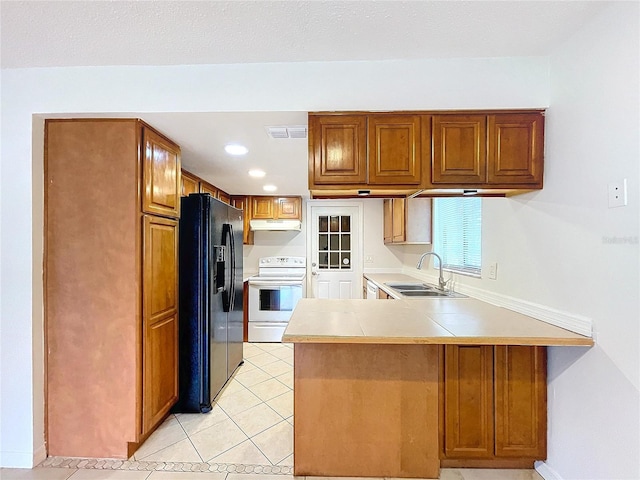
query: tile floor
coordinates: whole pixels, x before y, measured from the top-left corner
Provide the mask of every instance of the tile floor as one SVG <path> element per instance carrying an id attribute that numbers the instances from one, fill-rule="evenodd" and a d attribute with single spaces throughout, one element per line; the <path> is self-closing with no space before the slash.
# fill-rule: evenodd
<path id="1" fill-rule="evenodd" d="M 293 450 L 293 352 L 291 344 L 244 344 L 244 364 L 238 368 L 217 398 L 213 410 L 206 414 L 173 414 L 154 432 L 129 461 L 49 458 L 39 467 L 32 469 L 0 469 L 0 479 L 7 480 L 255 480 L 292 480 Z M 543 480 L 534 470 L 442 469 L 440 480 Z M 308 477 L 314 480 L 324 480 L 320 477 Z"/>
<path id="2" fill-rule="evenodd" d="M 291 344 L 244 344 L 244 364 L 239 367 L 217 398 L 211 412 L 204 414 L 171 414 L 167 419 L 134 454 L 132 460 L 163 462 L 199 462 L 262 465 L 293 465 L 293 350 Z"/>

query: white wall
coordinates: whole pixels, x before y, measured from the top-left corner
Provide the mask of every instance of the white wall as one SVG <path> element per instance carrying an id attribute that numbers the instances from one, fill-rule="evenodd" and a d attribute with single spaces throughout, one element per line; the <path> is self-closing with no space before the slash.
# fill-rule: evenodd
<path id="1" fill-rule="evenodd" d="M 590 318 L 593 324 L 598 344 L 593 348 L 549 348 L 549 404 L 548 466 L 563 479 L 640 479 L 640 369 L 639 256 L 640 70 L 639 3 L 618 3 L 599 16 L 558 49 L 551 59 L 550 70 L 551 97 L 546 119 L 545 185 L 543 191 L 505 199 L 483 199 L 483 264 L 498 262 L 498 280 L 456 278 L 456 282 Z M 608 209 L 607 184 L 624 178 L 628 181 L 628 207 Z M 415 256 L 407 256 L 405 266 L 411 268 L 415 265 Z M 607 243 L 612 237 L 629 243 Z"/>
<path id="2" fill-rule="evenodd" d="M 40 453 L 43 445 L 42 262 L 42 150 L 33 146 L 33 114 L 116 112 L 271 111 L 497 108 L 528 108 L 547 107 L 549 100 L 548 60 L 544 58 L 508 58 L 410 61 L 227 65 L 219 66 L 68 68 L 2 70 L 0 197 L 0 292 L 2 300 L 0 314 L 1 409 L 0 414 L 0 466 L 29 466 Z M 254 246 L 248 257 L 260 256 Z"/>

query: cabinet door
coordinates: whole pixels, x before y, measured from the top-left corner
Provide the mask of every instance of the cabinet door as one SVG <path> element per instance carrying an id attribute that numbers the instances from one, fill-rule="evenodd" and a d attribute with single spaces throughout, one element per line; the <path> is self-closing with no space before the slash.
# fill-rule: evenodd
<path id="1" fill-rule="evenodd" d="M 420 123 L 421 119 L 419 115 L 388 115 L 369 115 L 368 122 L 369 159 L 368 184 L 373 185 L 416 185 L 421 183 L 421 172 Z"/>
<path id="2" fill-rule="evenodd" d="M 144 186 L 142 210 L 146 213 L 155 214 L 172 217 L 179 217 L 180 197 L 181 188 L 180 181 L 180 150 L 177 146 L 147 127 L 143 127 L 143 182 Z"/>
<path id="3" fill-rule="evenodd" d="M 219 190 L 218 191 L 218 199 L 227 204 L 231 205 L 231 199 L 230 195 L 223 191 Z"/>
<path id="4" fill-rule="evenodd" d="M 392 201 L 392 211 L 393 215 L 392 230 L 392 240 L 394 243 L 406 241 L 406 233 L 405 210 L 405 198 L 394 198 Z"/>
<path id="5" fill-rule="evenodd" d="M 274 204 L 274 197 L 264 196 L 255 196 L 251 197 L 252 201 L 252 205 L 251 210 L 252 219 L 275 219 Z"/>
<path id="6" fill-rule="evenodd" d="M 251 197 L 247 196 L 232 196 L 231 199 L 233 206 L 239 209 L 243 210 L 243 244 L 248 245 L 254 245 L 254 232 L 250 229 L 251 211 Z"/>
<path id="7" fill-rule="evenodd" d="M 489 115 L 488 120 L 488 181 L 492 184 L 520 184 L 541 187 L 542 185 L 544 146 L 544 116 L 540 113 L 527 113 L 523 114 L 505 114 Z"/>
<path id="8" fill-rule="evenodd" d="M 181 192 L 181 196 L 187 196 L 192 193 L 199 193 L 199 181 L 197 177 L 193 176 L 188 172 L 182 169 L 181 180 L 182 185 Z"/>
<path id="9" fill-rule="evenodd" d="M 482 184 L 486 182 L 486 115 L 434 115 L 433 120 L 433 145 L 432 178 L 432 184 Z"/>
<path id="10" fill-rule="evenodd" d="M 313 158 L 313 171 L 310 177 L 314 184 L 336 185 L 341 184 L 365 184 L 367 180 L 366 169 L 366 129 L 367 119 L 366 115 L 321 115 L 309 117 L 310 149 L 310 158 Z"/>
<path id="11" fill-rule="evenodd" d="M 447 458 L 471 458 L 476 459 L 491 458 L 494 452 L 493 403 L 493 346 L 469 346 L 447 345 L 445 349 L 445 360 L 444 405 L 445 426 L 444 453 Z"/>
<path id="12" fill-rule="evenodd" d="M 143 255 L 143 347 L 142 435 L 151 430 L 165 415 L 178 398 L 178 299 L 177 295 L 178 231 L 178 224 L 176 220 L 144 215 Z"/>
<path id="13" fill-rule="evenodd" d="M 393 199 L 385 199 L 383 205 L 383 211 L 384 219 L 383 217 L 384 231 L 384 243 L 393 243 Z"/>
<path id="14" fill-rule="evenodd" d="M 495 346 L 495 454 L 500 457 L 531 457 L 539 459 L 546 459 L 546 348 L 526 346 Z"/>
<path id="15" fill-rule="evenodd" d="M 208 193 L 214 198 L 218 198 L 218 189 L 214 186 L 206 182 L 202 181 L 200 183 L 200 193 Z"/>
<path id="16" fill-rule="evenodd" d="M 276 218 L 281 219 L 301 219 L 301 206 L 302 202 L 300 197 L 282 197 L 275 199 L 277 208 L 276 209 Z"/>

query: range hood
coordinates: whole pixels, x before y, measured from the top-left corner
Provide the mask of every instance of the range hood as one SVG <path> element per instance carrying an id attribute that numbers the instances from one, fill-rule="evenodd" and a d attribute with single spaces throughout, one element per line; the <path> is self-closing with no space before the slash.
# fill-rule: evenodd
<path id="1" fill-rule="evenodd" d="M 250 229 L 254 231 L 301 231 L 301 220 L 257 220 L 253 219 L 255 220 L 250 220 Z"/>

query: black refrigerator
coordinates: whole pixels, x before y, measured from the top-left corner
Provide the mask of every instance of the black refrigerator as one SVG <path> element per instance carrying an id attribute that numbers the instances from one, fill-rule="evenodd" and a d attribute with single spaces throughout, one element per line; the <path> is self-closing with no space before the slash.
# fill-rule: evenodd
<path id="1" fill-rule="evenodd" d="M 173 412 L 207 412 L 211 410 L 213 400 L 238 366 L 243 362 L 243 293 L 242 272 L 243 212 L 220 201 L 207 194 L 192 194 L 181 199 L 181 213 L 179 227 L 179 398 Z"/>

